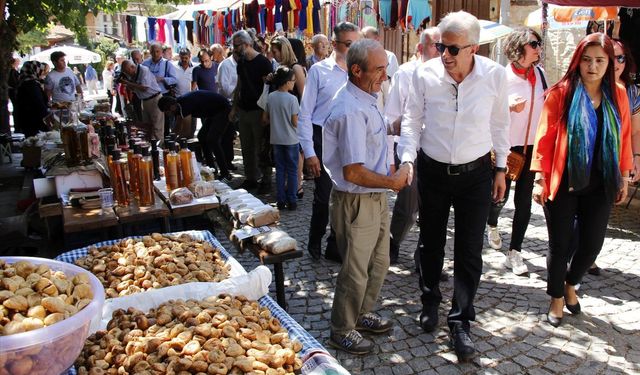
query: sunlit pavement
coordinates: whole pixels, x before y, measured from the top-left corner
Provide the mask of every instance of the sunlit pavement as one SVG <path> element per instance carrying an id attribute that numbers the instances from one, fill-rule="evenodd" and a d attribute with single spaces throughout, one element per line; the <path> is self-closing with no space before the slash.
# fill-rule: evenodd
<path id="1" fill-rule="evenodd" d="M 503 251 L 491 250 L 485 240 L 484 271 L 475 302 L 477 317 L 471 330 L 478 354 L 471 363 L 459 364 L 453 349 L 449 345 L 446 315 L 449 309 L 453 283 L 453 263 L 445 261 L 446 272 L 452 277 L 441 285 L 444 298 L 440 310 L 440 328 L 431 334 L 424 333 L 418 325 L 417 318 L 421 308 L 413 259 L 418 233 L 416 225 L 401 246 L 400 264 L 391 267 L 381 294 L 378 313 L 395 320 L 397 326 L 387 335 L 371 336 L 377 345 L 372 354 L 360 357 L 328 349 L 352 374 L 435 374 L 510 373 L 547 374 L 562 373 L 589 374 L 640 373 L 640 211 L 637 206 L 627 209 L 617 206 L 612 214 L 605 242 L 597 262 L 603 271 L 601 276 L 586 275 L 579 291 L 583 314 L 572 317 L 566 309 L 563 324 L 558 328 L 551 327 L 545 320 L 550 298 L 545 293 L 546 275 L 547 231 L 542 209 L 534 204 L 533 213 L 523 246 L 523 257 L 531 273 L 526 277 L 517 276 L 506 270 L 503 264 L 509 244 L 513 202 L 509 201 L 499 222 L 503 240 Z M 285 266 L 287 291 L 288 311 L 296 320 L 326 347 L 334 288 L 339 265 L 326 260 L 316 262 L 305 252 L 313 193 L 313 182 L 305 181 L 305 194 L 296 211 L 282 211 L 282 227 L 297 240 L 305 255 Z M 248 270 L 258 265 L 255 256 L 231 251 Z M 447 259 L 452 259 L 453 233 L 450 229 L 446 249 Z M 275 202 L 271 195 L 261 197 L 268 202 Z M 449 220 L 449 228 L 453 228 L 453 212 Z M 391 206 L 396 195 L 389 193 Z M 224 238 L 219 229 L 215 236 Z M 225 247 L 232 247 L 224 240 Z"/>

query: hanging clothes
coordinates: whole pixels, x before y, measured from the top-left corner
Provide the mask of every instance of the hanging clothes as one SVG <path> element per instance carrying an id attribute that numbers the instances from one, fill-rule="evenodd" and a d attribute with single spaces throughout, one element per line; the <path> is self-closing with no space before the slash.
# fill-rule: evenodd
<path id="1" fill-rule="evenodd" d="M 181 46 L 186 47 L 187 45 L 187 29 L 186 22 L 188 21 L 180 20 L 179 23 L 179 27 L 178 34 L 179 32 L 179 37 L 178 39 Z"/>
<path id="2" fill-rule="evenodd" d="M 149 17 L 147 18 L 148 28 L 148 39 L 151 43 L 152 42 L 156 40 L 156 32 L 155 27 L 157 20 L 157 19 L 153 17 Z"/>
<path id="3" fill-rule="evenodd" d="M 266 10 L 265 19 L 265 28 L 266 32 L 271 33 L 275 32 L 275 25 L 273 12 L 276 4 L 276 0 L 265 0 L 265 6 Z"/>
<path id="4" fill-rule="evenodd" d="M 132 43 L 132 31 L 131 18 L 130 16 L 126 16 L 125 19 L 125 29 L 124 27 L 125 33 L 125 37 L 128 43 Z"/>
<path id="5" fill-rule="evenodd" d="M 307 36 L 313 36 L 313 25 L 314 21 L 313 16 L 313 0 L 308 0 L 308 2 L 304 10 L 306 13 L 307 23 L 306 28 L 306 32 L 305 32 Z"/>
<path id="6" fill-rule="evenodd" d="M 157 40 L 162 43 L 164 44 L 166 42 L 165 27 L 166 20 L 164 19 L 157 19 L 158 31 L 157 36 Z"/>
<path id="7" fill-rule="evenodd" d="M 275 23 L 282 23 L 282 8 L 283 0 L 275 0 L 275 7 L 274 26 L 274 31 L 275 29 Z"/>
<path id="8" fill-rule="evenodd" d="M 186 21 L 186 26 L 187 30 L 186 35 L 188 41 L 191 42 L 192 45 L 194 45 L 193 29 L 194 29 L 194 21 Z"/>
<path id="9" fill-rule="evenodd" d="M 147 21 L 146 17 L 142 16 L 135 16 L 136 29 L 134 35 L 134 39 L 141 42 L 146 42 L 148 41 L 147 36 L 147 29 L 148 25 L 146 25 L 146 21 Z"/>
<path id="10" fill-rule="evenodd" d="M 309 1 L 310 0 L 299 0 L 301 5 L 301 9 L 299 13 L 299 23 L 298 25 L 300 30 L 306 30 L 307 26 L 307 8 Z"/>
<path id="11" fill-rule="evenodd" d="M 289 14 L 291 11 L 291 0 L 282 0 L 282 22 L 284 32 L 289 30 Z"/>
<path id="12" fill-rule="evenodd" d="M 322 9 L 319 0 L 313 0 L 312 3 L 312 12 L 313 28 L 312 32 L 314 35 L 321 32 L 321 27 L 320 16 Z"/>
<path id="13" fill-rule="evenodd" d="M 300 16 L 302 7 L 301 0 L 294 0 L 295 4 L 294 15 L 294 30 L 301 30 L 300 23 Z"/>
<path id="14" fill-rule="evenodd" d="M 368 26 L 377 27 L 377 13 L 374 8 L 374 4 L 373 0 L 360 0 L 360 11 L 359 13 L 361 18 L 360 21 L 360 27 L 362 28 Z"/>
<path id="15" fill-rule="evenodd" d="M 428 18 L 427 25 L 432 17 L 431 9 L 428 0 L 409 0 L 407 15 L 407 26 L 411 25 L 414 30 L 418 30 L 423 22 Z"/>
<path id="16" fill-rule="evenodd" d="M 389 26 L 391 19 L 392 5 L 392 1 L 397 3 L 396 0 L 379 0 L 379 15 L 383 22 L 386 26 Z"/>
<path id="17" fill-rule="evenodd" d="M 129 16 L 128 21 L 129 19 L 130 26 L 129 35 L 133 41 L 135 41 L 139 40 L 138 35 L 137 28 L 138 30 L 138 21 L 137 17 L 133 16 Z"/>
<path id="18" fill-rule="evenodd" d="M 408 4 L 409 0 L 400 0 L 398 12 L 398 21 L 400 25 L 403 29 L 407 29 L 407 21 L 406 16 L 407 18 Z"/>
<path id="19" fill-rule="evenodd" d="M 178 20 L 172 20 L 171 25 L 173 38 L 175 42 L 175 44 L 179 46 L 181 48 L 185 48 L 186 46 L 181 43 L 180 40 L 180 35 L 179 31 L 180 25 L 180 21 Z"/>
<path id="20" fill-rule="evenodd" d="M 398 20 L 399 9 L 398 8 L 398 1 L 396 0 L 392 0 L 391 3 L 391 10 L 390 19 L 387 25 L 390 28 L 396 28 Z"/>

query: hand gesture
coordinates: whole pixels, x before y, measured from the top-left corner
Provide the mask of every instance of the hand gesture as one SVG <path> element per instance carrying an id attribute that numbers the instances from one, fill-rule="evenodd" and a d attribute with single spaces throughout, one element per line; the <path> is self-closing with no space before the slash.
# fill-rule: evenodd
<path id="1" fill-rule="evenodd" d="M 534 201 L 544 207 L 545 203 L 547 199 L 548 193 L 545 181 L 543 180 L 538 180 L 534 182 L 534 186 L 532 194 L 532 197 Z"/>
<path id="2" fill-rule="evenodd" d="M 305 164 L 310 172 L 315 178 L 320 177 L 321 171 L 321 167 L 319 159 L 317 156 L 313 156 L 306 159 L 305 160 Z"/>

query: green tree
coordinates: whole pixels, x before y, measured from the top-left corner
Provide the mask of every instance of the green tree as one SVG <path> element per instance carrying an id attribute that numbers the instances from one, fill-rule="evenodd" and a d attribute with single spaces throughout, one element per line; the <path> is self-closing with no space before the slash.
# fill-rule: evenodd
<path id="1" fill-rule="evenodd" d="M 18 46 L 17 51 L 21 54 L 26 54 L 31 53 L 33 47 L 47 45 L 47 29 L 37 29 L 37 28 L 30 31 L 21 33 L 17 37 L 17 42 Z"/>
<path id="2" fill-rule="evenodd" d="M 93 51 L 101 55 L 101 62 L 92 64 L 98 73 L 100 75 L 103 69 L 106 63 L 107 59 L 115 60 L 115 52 L 118 50 L 119 46 L 116 42 L 110 39 L 105 37 L 100 37 Z"/>

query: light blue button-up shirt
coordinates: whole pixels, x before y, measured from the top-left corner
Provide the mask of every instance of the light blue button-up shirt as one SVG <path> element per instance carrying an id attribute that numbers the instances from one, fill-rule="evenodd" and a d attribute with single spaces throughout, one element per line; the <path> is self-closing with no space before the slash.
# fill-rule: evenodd
<path id="1" fill-rule="evenodd" d="M 301 105 L 298 123 L 297 131 L 301 146 L 304 152 L 305 158 L 316 156 L 313 146 L 313 124 L 322 126 L 329 115 L 333 97 L 348 79 L 348 74 L 336 62 L 335 57 L 330 57 L 313 65 L 309 71 L 305 84 L 305 88 L 301 100 Z"/>
<path id="2" fill-rule="evenodd" d="M 175 66 L 163 57 L 155 64 L 150 57 L 140 64 L 148 68 L 155 77 L 164 77 L 164 84 L 160 83 L 159 84 L 162 94 L 168 93 L 167 85 L 174 85 L 178 83 L 177 75 Z"/>
<path id="3" fill-rule="evenodd" d="M 354 164 L 361 164 L 371 171 L 383 175 L 389 175 L 389 164 L 387 158 L 387 126 L 377 106 L 377 97 L 362 90 L 349 81 L 338 92 L 331 103 L 331 111 L 323 127 L 323 163 L 333 183 L 334 188 L 342 192 L 358 193 L 383 192 L 387 189 L 379 188 L 367 188 L 345 181 L 343 173 L 343 167 Z"/>

